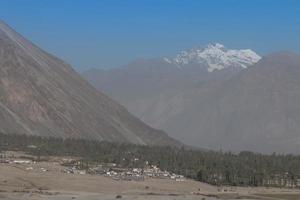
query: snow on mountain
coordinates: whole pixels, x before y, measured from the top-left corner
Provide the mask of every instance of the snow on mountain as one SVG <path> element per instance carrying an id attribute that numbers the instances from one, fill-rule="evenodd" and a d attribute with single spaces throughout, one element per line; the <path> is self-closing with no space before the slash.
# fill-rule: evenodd
<path id="1" fill-rule="evenodd" d="M 259 61 L 261 57 L 253 51 L 249 49 L 241 50 L 232 50 L 228 49 L 221 44 L 217 43 L 213 44 L 210 44 L 203 48 L 195 48 L 185 51 L 181 52 L 173 58 L 164 58 L 165 62 L 175 64 L 182 68 L 185 65 L 194 63 L 205 64 L 209 67 L 206 69 L 210 72 L 215 70 L 219 70 L 230 67 L 239 67 L 246 68 L 249 66 L 254 64 Z"/>

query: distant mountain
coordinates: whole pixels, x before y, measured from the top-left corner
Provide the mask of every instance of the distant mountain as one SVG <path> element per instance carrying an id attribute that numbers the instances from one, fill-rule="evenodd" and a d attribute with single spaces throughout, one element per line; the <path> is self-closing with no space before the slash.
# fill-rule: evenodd
<path id="1" fill-rule="evenodd" d="M 164 145 L 180 145 L 180 143 L 169 137 L 162 131 L 157 130 L 150 127 L 132 115 L 122 106 L 94 88 L 79 75 L 67 64 L 61 60 L 47 53 L 36 46 L 17 33 L 8 26 L 4 22 L 0 22 L 0 132 L 7 134 L 22 134 L 68 138 L 79 138 L 95 140 L 103 140 L 115 142 L 128 142 L 137 144 Z"/>
<path id="2" fill-rule="evenodd" d="M 300 128 L 300 108 L 299 104 L 300 98 L 300 56 L 292 53 L 285 52 L 283 53 L 278 53 L 262 58 L 257 64 L 242 71 L 230 79 L 219 84 L 216 87 L 206 86 L 206 93 L 201 90 L 197 90 L 200 94 L 193 97 L 193 102 L 189 105 L 179 114 L 165 125 L 166 129 L 169 131 L 185 132 L 187 138 L 186 142 L 193 144 L 198 144 L 213 148 L 220 148 L 230 150 L 250 150 L 269 153 L 273 152 L 300 153 L 300 136 L 299 132 Z"/>
<path id="3" fill-rule="evenodd" d="M 217 43 L 213 44 L 210 44 L 203 48 L 195 48 L 187 51 L 183 51 L 173 58 L 164 58 L 165 61 L 171 64 L 172 63 L 178 65 L 179 67 L 183 67 L 189 64 L 203 64 L 207 66 L 207 71 L 211 72 L 215 70 L 219 70 L 231 67 L 240 68 L 246 68 L 251 65 L 255 64 L 261 57 L 253 51 L 249 49 L 243 50 L 231 50 L 224 47 L 224 45 Z"/>
<path id="4" fill-rule="evenodd" d="M 144 121 L 157 128 L 161 128 L 169 133 L 174 137 L 188 144 L 207 148 L 231 150 L 235 151 L 244 150 L 249 150 L 269 153 L 274 152 L 300 153 L 300 123 L 300 109 L 299 105 L 300 99 L 300 55 L 286 52 L 274 54 L 261 58 L 250 50 L 227 50 L 221 45 L 217 44 L 208 46 L 199 50 L 192 50 L 181 53 L 173 58 L 161 59 L 139 60 L 117 69 L 105 70 L 94 70 L 83 74 L 95 87 L 102 89 L 129 109 L 133 113 Z M 238 59 L 233 55 L 234 59 L 227 61 L 230 57 L 222 54 L 234 54 L 229 52 L 241 52 L 235 55 L 243 55 Z M 207 57 L 218 57 L 217 54 L 223 55 L 221 61 L 217 59 L 207 59 Z M 221 65 L 210 70 L 212 61 L 214 66 Z M 205 52 L 214 52 L 207 56 Z M 181 58 L 187 56 L 188 60 Z M 238 64 L 233 64 L 238 60 Z"/>
<path id="5" fill-rule="evenodd" d="M 227 79 L 247 67 L 257 62 L 260 58 L 257 54 L 250 50 L 232 50 L 226 49 L 222 44 L 210 44 L 205 47 L 182 52 L 173 58 L 165 58 L 143 59 L 136 60 L 122 67 L 107 70 L 93 69 L 84 72 L 83 76 L 98 89 L 103 91 L 126 106 L 138 116 L 154 125 L 158 125 L 147 119 L 148 114 L 142 114 L 147 111 L 140 112 L 136 105 L 139 100 L 148 101 L 141 107 L 148 107 L 152 102 L 150 99 L 160 95 L 161 93 L 173 91 L 182 90 L 192 87 L 196 87 L 205 83 L 210 80 L 218 81 Z"/>

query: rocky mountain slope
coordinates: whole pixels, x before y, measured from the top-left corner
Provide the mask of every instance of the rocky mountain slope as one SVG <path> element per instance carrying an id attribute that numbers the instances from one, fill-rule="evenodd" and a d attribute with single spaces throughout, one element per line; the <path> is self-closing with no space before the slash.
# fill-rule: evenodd
<path id="1" fill-rule="evenodd" d="M 170 133 L 174 137 L 188 144 L 207 148 L 239 151 L 244 150 L 249 150 L 269 153 L 274 152 L 300 153 L 300 140 L 299 129 L 300 112 L 298 103 L 300 99 L 300 56 L 292 53 L 279 53 L 261 58 L 250 50 L 227 50 L 221 45 L 217 44 L 198 50 L 185 51 L 190 53 L 181 53 L 173 58 L 137 61 L 121 68 L 106 71 L 94 70 L 92 76 L 89 71 L 84 74 L 87 79 L 98 88 L 102 89 L 126 106 L 129 110 L 144 121 L 155 127 L 160 128 Z M 243 55 L 238 59 L 234 55 L 233 61 L 226 55 L 229 51 L 239 52 L 235 55 Z M 221 59 L 202 59 L 203 55 L 214 50 L 220 57 L 214 53 L 207 57 L 215 57 Z M 210 60 L 215 63 L 211 65 Z M 247 66 L 245 60 L 249 61 Z M 234 64 L 238 60 L 239 64 Z"/>
<path id="2" fill-rule="evenodd" d="M 217 87 L 211 90 L 205 99 L 200 97 L 197 104 L 189 108 L 181 118 L 188 118 L 193 120 L 185 124 L 186 130 L 199 130 L 198 134 L 204 139 L 208 137 L 207 143 L 214 147 L 236 150 L 247 149 L 255 151 L 271 153 L 273 152 L 300 153 L 300 124 L 298 123 L 300 119 L 300 109 L 299 105 L 300 97 L 300 56 L 296 54 L 287 52 L 281 52 L 264 57 L 255 65 L 243 71 Z M 182 127 L 182 124 L 176 124 L 177 127 Z"/>
<path id="3" fill-rule="evenodd" d="M 47 53 L 36 46 L 17 33 L 8 26 L 4 22 L 0 22 L 0 131 L 7 134 L 24 134 L 59 137 L 66 138 L 80 138 L 96 140 L 102 140 L 118 142 L 129 142 L 139 144 L 174 145 L 180 145 L 177 141 L 169 137 L 162 131 L 156 130 L 150 127 L 132 115 L 122 106 L 94 88 L 79 75 L 67 64 L 61 60 Z"/>

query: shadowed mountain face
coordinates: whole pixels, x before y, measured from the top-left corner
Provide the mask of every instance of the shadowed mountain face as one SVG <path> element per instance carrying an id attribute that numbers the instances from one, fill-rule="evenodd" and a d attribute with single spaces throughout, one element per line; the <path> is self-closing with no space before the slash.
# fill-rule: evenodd
<path id="1" fill-rule="evenodd" d="M 255 65 L 240 73 L 209 94 L 209 99 L 203 103 L 197 104 L 200 106 L 195 111 L 203 114 L 198 114 L 197 127 L 201 127 L 202 133 L 206 139 L 209 133 L 213 134 L 212 141 L 208 141 L 209 144 L 218 145 L 227 149 L 231 148 L 237 150 L 246 149 L 263 152 L 277 152 L 300 153 L 300 108 L 299 104 L 300 100 L 300 56 L 292 53 L 285 52 L 271 55 L 262 59 Z"/>
<path id="2" fill-rule="evenodd" d="M 175 68 L 172 63 L 161 65 L 139 63 L 140 67 L 130 65 L 124 68 L 105 71 L 94 71 L 92 77 L 88 71 L 84 74 L 96 87 L 101 88 L 124 105 L 134 114 L 153 126 L 160 128 L 170 133 L 174 137 L 188 144 L 207 148 L 231 150 L 236 151 L 249 150 L 268 153 L 275 152 L 300 153 L 300 75 L 300 55 L 285 52 L 271 55 L 263 58 L 256 64 L 243 69 L 237 68 L 228 68 L 207 73 L 206 66 L 203 71 L 196 65 L 183 68 Z M 132 87 L 124 81 L 127 75 Z M 163 70 L 170 70 L 163 74 Z M 121 79 L 125 84 L 119 83 Z M 140 93 L 134 91 L 144 91 Z"/>
<path id="3" fill-rule="evenodd" d="M 178 142 L 168 137 L 164 132 L 153 129 L 142 122 L 133 116 L 123 107 L 92 87 L 75 72 L 70 66 L 59 59 L 45 52 L 37 47 L 14 31 L 4 23 L 0 21 L 0 131 L 7 134 L 24 134 L 44 136 L 52 136 L 66 138 L 79 138 L 101 140 L 120 142 L 129 142 L 138 144 L 179 145 Z"/>

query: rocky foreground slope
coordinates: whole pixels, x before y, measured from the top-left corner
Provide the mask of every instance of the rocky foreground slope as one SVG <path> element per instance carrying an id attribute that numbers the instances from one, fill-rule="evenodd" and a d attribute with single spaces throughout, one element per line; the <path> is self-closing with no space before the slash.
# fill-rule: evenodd
<path id="1" fill-rule="evenodd" d="M 132 115 L 122 106 L 94 88 L 79 75 L 66 63 L 42 50 L 17 33 L 8 26 L 4 22 L 0 22 L 0 131 L 7 134 L 23 134 L 69 138 L 81 138 L 95 140 L 103 140 L 117 142 L 129 142 L 139 144 L 174 145 L 180 145 L 177 141 L 169 137 L 164 132 L 151 128 Z"/>

